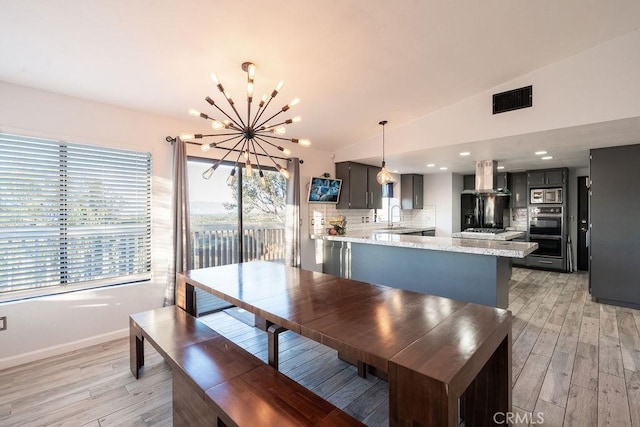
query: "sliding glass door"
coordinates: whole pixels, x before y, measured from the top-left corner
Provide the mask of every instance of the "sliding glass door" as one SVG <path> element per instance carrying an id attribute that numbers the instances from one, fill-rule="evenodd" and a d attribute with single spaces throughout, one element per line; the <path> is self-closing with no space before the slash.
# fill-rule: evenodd
<path id="1" fill-rule="evenodd" d="M 255 172 L 252 177 L 245 177 L 243 168 L 239 165 L 232 183 L 228 179 L 234 165 L 220 165 L 209 180 L 202 179 L 201 173 L 210 165 L 211 160 L 190 159 L 188 163 L 192 254 L 192 268 L 201 268 L 255 260 L 284 261 L 284 222 L 286 181 L 278 172 L 264 169 L 264 184 Z"/>

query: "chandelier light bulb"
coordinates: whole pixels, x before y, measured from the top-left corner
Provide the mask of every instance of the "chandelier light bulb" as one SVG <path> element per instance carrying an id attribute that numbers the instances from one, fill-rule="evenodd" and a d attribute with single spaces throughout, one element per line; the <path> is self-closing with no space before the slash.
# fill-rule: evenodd
<path id="1" fill-rule="evenodd" d="M 249 161 L 249 154 L 250 154 L 248 149 L 244 151 L 243 156 L 244 154 L 244 159 L 247 161 Z"/>
<path id="2" fill-rule="evenodd" d="M 198 110 L 191 108 L 188 111 L 189 115 L 197 117 L 199 117 L 201 113 Z"/>
<path id="3" fill-rule="evenodd" d="M 255 74 L 256 66 L 253 64 L 249 64 L 247 68 L 248 78 L 253 81 Z"/>
<path id="4" fill-rule="evenodd" d="M 247 85 L 247 94 L 249 98 L 251 98 L 253 97 L 254 85 L 252 82 L 249 82 Z"/>
<path id="5" fill-rule="evenodd" d="M 215 170 L 213 166 L 203 172 L 202 177 L 207 180 L 210 179 L 214 171 Z"/>
<path id="6" fill-rule="evenodd" d="M 266 180 L 262 170 L 259 171 L 260 180 L 260 184 L 263 188 L 264 187 L 266 186 Z"/>
<path id="7" fill-rule="evenodd" d="M 212 121 L 211 125 L 214 130 L 219 130 L 225 128 L 226 126 L 225 124 L 217 120 L 213 120 L 215 121 Z"/>
<path id="8" fill-rule="evenodd" d="M 299 116 L 294 117 L 293 119 L 291 119 L 293 123 L 296 123 L 301 121 L 303 119 Z"/>
<path id="9" fill-rule="evenodd" d="M 245 166 L 245 172 L 247 177 L 252 177 L 253 175 L 253 167 L 249 159 L 247 159 Z"/>
<path id="10" fill-rule="evenodd" d="M 291 150 L 287 148 L 282 148 L 282 153 L 286 156 L 290 156 L 291 154 Z"/>
<path id="11" fill-rule="evenodd" d="M 220 83 L 218 78 L 216 74 L 215 73 L 211 73 L 210 76 L 211 80 L 213 81 L 215 85 L 219 85 Z"/>
<path id="12" fill-rule="evenodd" d="M 311 146 L 311 141 L 308 139 L 299 139 L 298 142 L 298 144 L 304 147 L 308 147 Z"/>
<path id="13" fill-rule="evenodd" d="M 286 128 L 283 126 L 281 126 L 272 130 L 276 134 L 280 135 L 284 135 L 286 132 Z"/>
<path id="14" fill-rule="evenodd" d="M 275 90 L 277 91 L 275 92 L 279 92 L 283 86 L 284 85 L 284 81 L 281 80 L 277 85 Z"/>
<path id="15" fill-rule="evenodd" d="M 285 177 L 285 179 L 289 179 L 290 178 L 290 174 L 288 170 L 280 166 L 280 167 L 279 171 L 281 175 Z"/>
<path id="16" fill-rule="evenodd" d="M 203 144 L 200 146 L 201 150 L 201 151 L 206 152 L 210 150 L 211 146 L 210 144 Z"/>
<path id="17" fill-rule="evenodd" d="M 182 133 L 178 136 L 183 140 L 188 140 L 195 139 L 195 135 L 193 134 Z"/>
<path id="18" fill-rule="evenodd" d="M 230 175 L 229 176 L 226 181 L 229 186 L 233 186 L 235 182 L 235 175 L 236 171 L 235 166 L 231 171 Z"/>

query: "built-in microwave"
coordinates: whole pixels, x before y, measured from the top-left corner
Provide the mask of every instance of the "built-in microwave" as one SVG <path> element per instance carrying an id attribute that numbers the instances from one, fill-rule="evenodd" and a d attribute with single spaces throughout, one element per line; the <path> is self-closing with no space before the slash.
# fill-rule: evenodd
<path id="1" fill-rule="evenodd" d="M 547 188 L 545 189 L 542 188 L 538 189 L 530 189 L 530 204 L 562 204 L 562 188 Z"/>

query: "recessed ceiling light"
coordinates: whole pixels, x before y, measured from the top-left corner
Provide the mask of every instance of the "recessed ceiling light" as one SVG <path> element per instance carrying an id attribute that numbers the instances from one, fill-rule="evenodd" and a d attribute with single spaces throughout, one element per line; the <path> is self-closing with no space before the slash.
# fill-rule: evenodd
<path id="1" fill-rule="evenodd" d="M 431 163 L 427 164 L 427 167 L 432 168 L 430 167 L 435 167 L 435 164 Z"/>
<path id="2" fill-rule="evenodd" d="M 498 166 L 497 168 L 498 170 L 502 170 L 506 167 L 502 166 Z"/>
<path id="3" fill-rule="evenodd" d="M 464 152 L 460 152 L 459 155 L 462 156 L 468 156 L 472 153 L 467 151 L 466 151 Z"/>
<path id="4" fill-rule="evenodd" d="M 539 155 L 539 156 L 547 154 L 547 151 L 541 150 L 543 151 L 537 151 L 533 154 L 538 155 Z"/>
<path id="5" fill-rule="evenodd" d="M 540 158 L 543 160 L 549 160 L 553 159 L 553 156 L 545 156 Z"/>
<path id="6" fill-rule="evenodd" d="M 438 169 L 442 170 L 446 170 L 449 168 L 445 167 L 441 167 Z"/>

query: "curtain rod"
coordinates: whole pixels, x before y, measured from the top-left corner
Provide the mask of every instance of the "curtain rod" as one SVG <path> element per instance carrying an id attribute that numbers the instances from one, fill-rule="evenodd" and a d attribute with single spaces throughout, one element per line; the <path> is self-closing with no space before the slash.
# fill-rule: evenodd
<path id="1" fill-rule="evenodd" d="M 173 144 L 176 140 L 176 138 L 174 137 L 168 136 L 164 139 L 168 142 L 173 145 Z M 270 157 L 275 159 L 291 161 L 293 159 L 277 156 L 270 156 Z M 240 153 L 244 151 L 236 149 L 235 149 L 222 148 L 225 150 L 236 152 Z M 201 144 L 194 142 L 186 141 L 184 142 L 188 144 L 200 146 Z M 257 155 L 268 158 L 269 156 L 259 153 L 254 153 Z M 304 163 L 303 159 L 299 159 L 299 163 Z"/>

